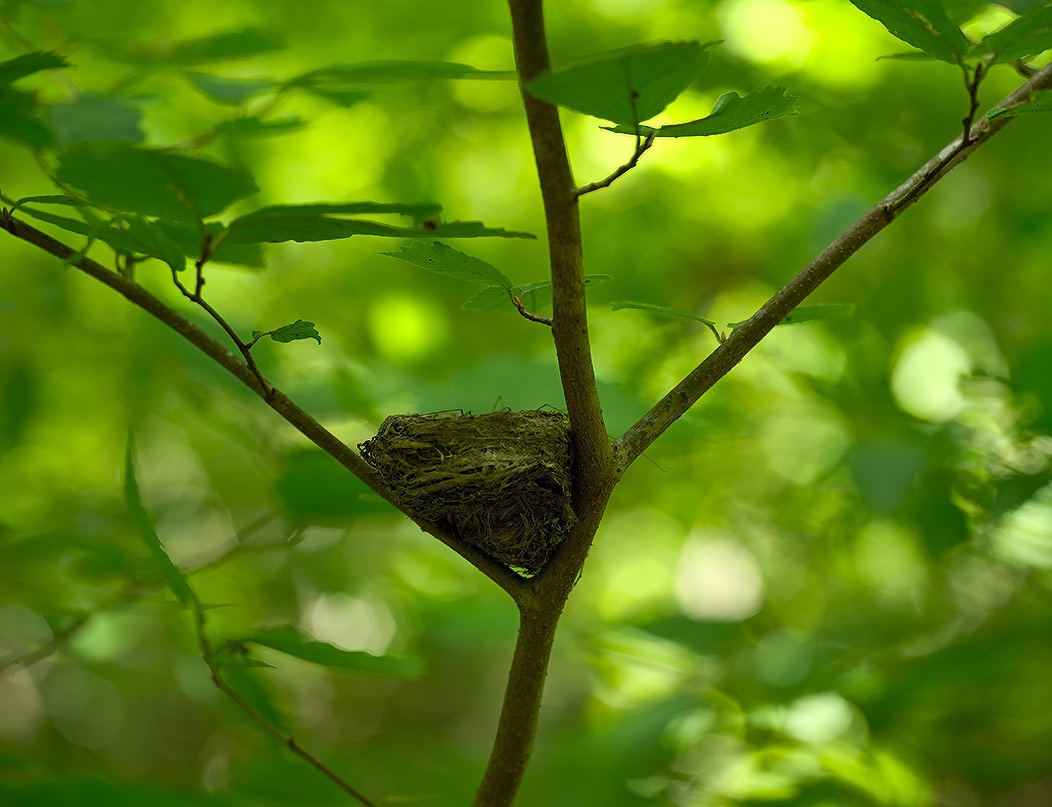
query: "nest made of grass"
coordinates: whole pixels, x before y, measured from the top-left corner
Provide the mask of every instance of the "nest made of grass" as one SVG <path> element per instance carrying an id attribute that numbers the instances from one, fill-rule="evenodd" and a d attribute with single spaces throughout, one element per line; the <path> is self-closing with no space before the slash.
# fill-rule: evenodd
<path id="1" fill-rule="evenodd" d="M 537 574 L 577 520 L 570 506 L 572 457 L 572 445 L 567 417 L 557 411 L 533 410 L 518 412 L 504 410 L 478 416 L 447 412 L 387 417 L 375 437 L 359 445 L 363 457 L 375 470 L 394 498 L 414 517 L 432 521 L 506 565 L 529 574 Z"/>

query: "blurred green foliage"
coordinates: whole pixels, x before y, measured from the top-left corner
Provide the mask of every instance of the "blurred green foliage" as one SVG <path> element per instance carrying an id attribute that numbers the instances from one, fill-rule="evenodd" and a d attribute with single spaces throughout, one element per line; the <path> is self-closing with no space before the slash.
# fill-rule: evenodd
<path id="1" fill-rule="evenodd" d="M 1044 181 L 1052 135 L 1045 115 L 1017 120 L 838 272 L 815 302 L 855 304 L 853 316 L 778 330 L 650 450 L 619 487 L 560 632 L 523 805 L 1018 807 L 1052 803 L 1052 335 L 1047 317 L 1052 184 Z M 338 804 L 346 797 L 250 723 L 209 682 L 189 618 L 166 589 L 121 494 L 127 430 L 136 433 L 140 495 L 167 550 L 207 608 L 215 637 L 248 637 L 280 624 L 349 650 L 424 659 L 424 670 L 411 680 L 329 669 L 264 648 L 235 686 L 367 795 L 466 805 L 488 753 L 515 630 L 515 610 L 495 587 L 380 501 L 179 338 L 96 283 L 13 239 L 0 239 L 0 658 L 10 662 L 42 647 L 56 651 L 0 675 L 0 804 Z M 903 46 L 847 3 L 729 0 L 715 3 L 565 0 L 548 8 L 555 64 L 642 42 L 721 39 L 704 74 L 656 123 L 704 118 L 722 95 L 781 84 L 800 97 L 801 117 L 703 140 L 662 140 L 617 184 L 582 199 L 588 269 L 614 278 L 589 287 L 594 353 L 609 430 L 618 435 L 713 347 L 705 321 L 740 322 L 854 218 L 958 133 L 968 100 L 952 65 L 875 59 Z M 18 84 L 54 104 L 50 130 L 62 145 L 90 139 L 199 146 L 204 157 L 252 173 L 262 193 L 232 209 L 349 200 L 441 203 L 450 218 L 543 234 L 529 143 L 513 81 L 363 83 L 327 65 L 423 59 L 503 72 L 513 67 L 503 4 L 136 1 L 0 3 L 0 61 L 31 50 L 57 50 L 76 67 L 24 79 Z M 349 444 L 369 438 L 387 413 L 562 406 L 548 330 L 505 310 L 463 310 L 468 287 L 383 257 L 390 243 L 358 235 L 344 242 L 269 245 L 266 272 L 219 266 L 208 273 L 208 298 L 244 336 L 302 318 L 315 324 L 324 341 L 260 342 L 253 353 L 265 373 Z M 631 139 L 600 130 L 601 121 L 566 112 L 564 118 L 578 181 L 600 179 L 631 156 Z M 520 287 L 546 274 L 544 240 L 472 240 L 470 250 Z M 0 138 L 0 185 L 13 197 L 56 192 L 23 145 Z M 222 338 L 171 286 L 165 265 L 140 265 L 138 280 Z M 1003 8 L 969 3 L 959 14 L 975 39 L 1011 19 Z M 703 318 L 671 320 L 609 306 L 620 299 L 668 307 Z M 1021 81 L 1004 66 L 981 89 L 991 105 Z"/>

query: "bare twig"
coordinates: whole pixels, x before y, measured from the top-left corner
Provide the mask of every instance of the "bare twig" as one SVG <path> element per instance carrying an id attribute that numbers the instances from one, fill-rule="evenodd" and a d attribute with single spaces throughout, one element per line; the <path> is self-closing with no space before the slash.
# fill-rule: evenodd
<path id="1" fill-rule="evenodd" d="M 737 329 L 714 351 L 617 441 L 620 467 L 625 469 L 673 423 L 762 340 L 764 336 L 856 252 L 889 224 L 907 207 L 916 201 L 940 179 L 1012 120 L 1009 115 L 992 120 L 981 118 L 972 126 L 967 145 L 962 134 L 949 144 L 910 177 L 856 221 L 793 279 L 774 295 L 741 327 Z M 1052 64 L 1048 64 L 996 106 L 1011 107 L 1026 101 L 1035 91 L 1052 87 Z"/>
<path id="2" fill-rule="evenodd" d="M 613 182 L 635 167 L 643 154 L 653 145 L 657 133 L 657 129 L 651 129 L 645 137 L 637 134 L 635 148 L 633 154 L 629 160 L 618 168 L 607 177 L 602 180 L 588 184 L 575 190 L 575 194 L 579 197 L 597 190 L 609 187 Z"/>
<path id="3" fill-rule="evenodd" d="M 526 309 L 522 297 L 511 293 L 510 295 L 512 302 L 521 316 L 530 321 L 546 325 L 552 327 L 552 319 L 534 314 Z"/>

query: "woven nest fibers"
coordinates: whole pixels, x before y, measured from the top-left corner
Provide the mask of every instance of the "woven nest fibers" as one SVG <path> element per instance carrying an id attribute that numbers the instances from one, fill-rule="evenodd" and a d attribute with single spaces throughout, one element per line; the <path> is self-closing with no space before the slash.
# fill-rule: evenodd
<path id="1" fill-rule="evenodd" d="M 486 554 L 512 568 L 533 575 L 540 570 L 577 520 L 570 506 L 572 454 L 568 419 L 560 412 L 536 410 L 517 412 L 505 410 L 477 416 L 452 413 L 389 416 L 374 437 L 358 447 L 395 499 L 414 517 L 434 521 L 461 539 L 482 549 Z"/>

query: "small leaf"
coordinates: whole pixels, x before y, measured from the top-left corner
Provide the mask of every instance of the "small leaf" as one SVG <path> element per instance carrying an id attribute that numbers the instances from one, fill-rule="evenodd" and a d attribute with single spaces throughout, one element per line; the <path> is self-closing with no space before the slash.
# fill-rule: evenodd
<path id="1" fill-rule="evenodd" d="M 698 120 L 677 124 L 665 125 L 653 130 L 649 127 L 640 127 L 640 134 L 649 134 L 652 130 L 657 137 L 708 136 L 722 134 L 774 119 L 796 116 L 799 112 L 797 107 L 798 97 L 786 95 L 786 87 L 769 86 L 761 90 L 751 92 L 742 97 L 733 92 L 722 95 L 718 100 L 711 114 Z M 603 127 L 619 133 L 636 134 L 636 128 L 619 126 L 615 127 Z"/>
<path id="2" fill-rule="evenodd" d="M 381 254 L 400 259 L 413 265 L 445 276 L 486 286 L 495 286 L 507 290 L 512 289 L 512 283 L 505 275 L 493 266 L 478 258 L 465 254 L 439 242 L 422 242 L 416 241 L 402 246 L 398 252 L 385 252 Z"/>
<path id="3" fill-rule="evenodd" d="M 278 626 L 260 630 L 238 640 L 243 643 L 260 645 L 309 662 L 332 668 L 344 669 L 369 674 L 394 677 L 412 677 L 420 673 L 421 663 L 417 658 L 388 655 L 379 656 L 361 651 L 348 651 L 331 644 L 307 638 L 292 626 Z"/>
<path id="4" fill-rule="evenodd" d="M 140 126 L 142 116 L 140 110 L 124 99 L 93 95 L 82 95 L 67 103 L 53 105 L 49 112 L 51 126 L 57 137 L 60 146 L 89 141 L 139 143 L 144 139 Z"/>
<path id="5" fill-rule="evenodd" d="M 186 71 L 181 74 L 193 87 L 212 100 L 222 104 L 235 105 L 240 105 L 250 98 L 264 93 L 271 92 L 281 86 L 272 80 L 227 78 L 202 73 Z"/>
<path id="6" fill-rule="evenodd" d="M 632 309 L 645 311 L 665 316 L 686 319 L 698 322 L 706 326 L 720 343 L 724 341 L 715 321 L 686 312 L 668 307 L 653 304 L 628 301 L 619 301 L 611 304 L 611 309 L 615 311 L 626 309 Z"/>
<path id="7" fill-rule="evenodd" d="M 267 120 L 254 116 L 244 116 L 222 121 L 213 128 L 213 134 L 218 137 L 223 136 L 233 138 L 252 138 L 277 136 L 300 130 L 306 126 L 306 121 L 298 117 L 285 118 L 276 120 Z"/>
<path id="8" fill-rule="evenodd" d="M 437 214 L 442 208 L 434 203 L 400 204 L 387 204 L 371 202 L 353 202 L 349 203 L 267 206 L 234 220 L 228 227 L 225 239 L 232 243 L 283 242 L 287 241 L 308 242 L 342 239 L 357 235 L 371 235 L 403 237 L 414 230 L 366 220 L 339 218 L 345 214 L 365 213 L 382 214 L 398 214 L 420 220 Z M 434 236 L 434 229 L 428 230 L 420 227 L 420 231 Z"/>
<path id="9" fill-rule="evenodd" d="M 670 42 L 647 47 L 636 47 L 596 56 L 593 60 L 555 72 L 543 74 L 525 84 L 526 90 L 537 98 L 634 129 L 640 123 L 658 114 L 693 82 L 708 60 L 707 49 L 718 43 Z"/>
<path id="10" fill-rule="evenodd" d="M 969 48 L 968 42 L 961 31 L 949 18 L 939 0 L 851 0 L 852 4 L 868 16 L 882 23 L 893 36 L 927 53 L 938 60 L 954 64 L 962 65 Z"/>
<path id="11" fill-rule="evenodd" d="M 72 146 L 60 155 L 57 175 L 59 180 L 80 189 L 90 201 L 101 207 L 147 215 L 179 222 L 193 223 L 220 212 L 235 201 L 258 192 L 253 179 L 245 169 L 227 167 L 197 157 L 118 144 L 85 143 Z"/>
<path id="12" fill-rule="evenodd" d="M 20 55 L 12 59 L 0 63 L 0 85 L 8 85 L 29 75 L 46 70 L 69 67 L 70 63 L 54 52 L 37 51 Z"/>
<path id="13" fill-rule="evenodd" d="M 298 319 L 297 321 L 274 330 L 265 332 L 253 331 L 253 338 L 257 339 L 267 335 L 273 340 L 280 343 L 287 343 L 300 340 L 315 339 L 320 346 L 321 338 L 315 327 L 315 323 Z"/>
<path id="14" fill-rule="evenodd" d="M 1034 93 L 1028 102 L 1008 108 L 995 107 L 986 113 L 986 117 L 992 120 L 1004 116 L 1009 116 L 1013 117 L 1034 114 L 1052 112 L 1052 90 L 1042 90 Z"/>
<path id="15" fill-rule="evenodd" d="M 492 310 L 510 304 L 509 290 L 499 286 L 488 286 L 475 294 L 462 304 L 465 310 Z M 513 288 L 512 293 L 517 292 Z"/>
<path id="16" fill-rule="evenodd" d="M 1033 56 L 1052 48 L 1052 6 L 1045 5 L 1027 12 L 999 30 L 988 35 L 972 47 L 971 54 L 988 61 L 992 64 L 1007 63 Z"/>
<path id="17" fill-rule="evenodd" d="M 200 610 L 202 606 L 187 579 L 169 557 L 143 504 L 136 476 L 134 461 L 134 441 L 129 434 L 126 450 L 125 463 L 125 503 L 142 539 L 146 543 L 158 565 L 162 576 L 166 584 L 182 605 Z"/>
<path id="18" fill-rule="evenodd" d="M 51 147 L 55 141 L 55 137 L 48 124 L 35 114 L 32 96 L 0 85 L 0 138 L 7 138 L 29 146 L 34 149 L 41 150 Z"/>
<path id="19" fill-rule="evenodd" d="M 186 268 L 186 256 L 181 248 L 157 222 L 134 216 L 126 221 L 126 235 L 141 247 L 136 251 L 161 260 L 178 273 Z M 99 236 L 101 240 L 106 240 L 104 236 Z"/>

